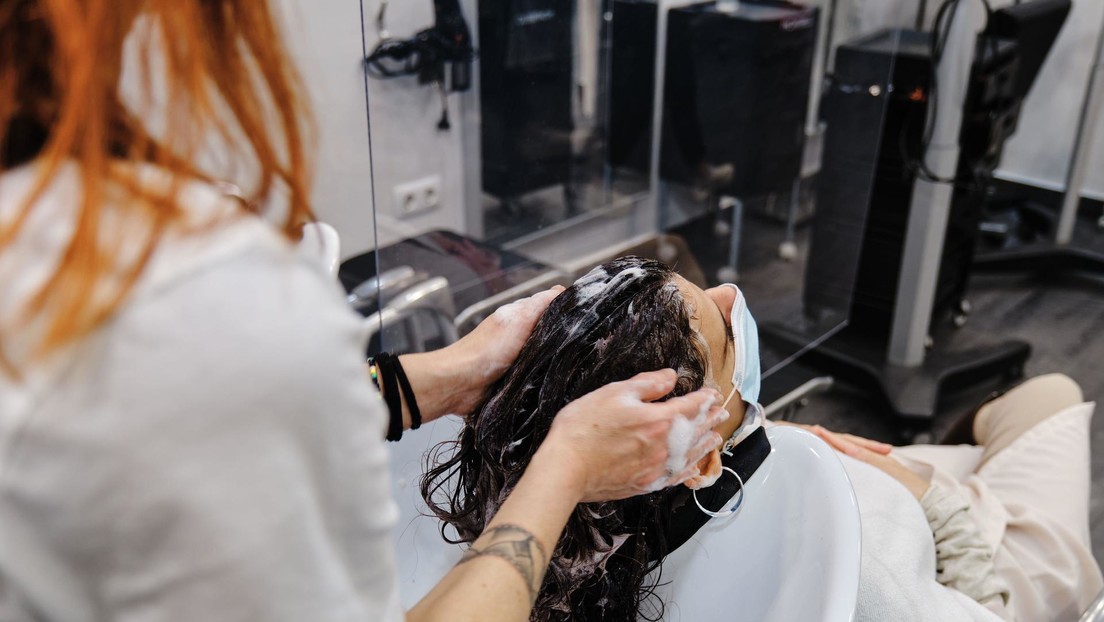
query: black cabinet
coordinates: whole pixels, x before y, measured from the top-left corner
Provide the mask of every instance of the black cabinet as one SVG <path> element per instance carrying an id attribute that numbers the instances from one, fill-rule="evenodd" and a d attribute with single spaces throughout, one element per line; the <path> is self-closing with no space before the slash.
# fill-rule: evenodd
<path id="1" fill-rule="evenodd" d="M 484 191 L 495 197 L 506 198 L 568 182 L 571 162 L 574 3 L 567 0 L 494 0 L 479 2 L 479 55 L 480 73 L 482 180 Z"/>

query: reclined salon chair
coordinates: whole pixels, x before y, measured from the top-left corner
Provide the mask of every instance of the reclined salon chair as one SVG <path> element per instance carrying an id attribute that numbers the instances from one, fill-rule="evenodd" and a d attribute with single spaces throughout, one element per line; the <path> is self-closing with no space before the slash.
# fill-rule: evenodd
<path id="1" fill-rule="evenodd" d="M 452 232 L 441 230 L 426 232 L 347 259 L 338 268 L 338 277 L 348 294 L 348 303 L 365 317 L 370 339 L 368 351 L 373 354 L 382 350 L 405 353 L 430 350 L 445 346 L 467 333 L 500 306 L 565 281 L 565 277 L 555 269 L 522 256 Z"/>
<path id="2" fill-rule="evenodd" d="M 379 339 L 384 332 L 396 349 L 406 352 L 414 352 L 444 346 L 457 340 L 456 315 L 447 279 L 432 277 L 405 265 L 386 271 L 375 278 L 367 279 L 347 294 L 347 300 L 353 308 L 364 315 L 368 340 Z M 337 280 L 340 267 L 340 236 L 330 224 L 313 222 L 303 226 L 301 239 L 297 246 L 298 253 L 317 265 L 327 274 Z"/>
<path id="3" fill-rule="evenodd" d="M 801 429 L 778 426 L 766 431 L 772 451 L 746 484 L 745 497 L 738 512 L 727 518 L 712 519 L 694 537 L 667 557 L 662 570 L 663 585 L 656 592 L 665 601 L 665 620 L 690 622 L 736 620 L 750 622 L 851 621 L 856 604 L 860 562 L 860 528 L 858 507 L 843 465 L 824 442 Z M 463 547 L 446 543 L 441 537 L 438 520 L 427 513 L 418 489 L 426 451 L 440 441 L 455 438 L 461 425 L 457 418 L 447 417 L 406 435 L 401 443 L 391 444 L 393 491 L 401 514 L 394 533 L 401 598 L 405 608 L 413 605 L 459 561 Z"/>

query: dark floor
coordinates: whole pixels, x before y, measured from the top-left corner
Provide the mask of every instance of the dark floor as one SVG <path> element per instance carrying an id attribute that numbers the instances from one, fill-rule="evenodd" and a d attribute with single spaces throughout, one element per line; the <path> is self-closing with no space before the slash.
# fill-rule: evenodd
<path id="1" fill-rule="evenodd" d="M 974 307 L 967 325 L 959 330 L 947 329 L 939 339 L 953 346 L 969 346 L 980 340 L 1021 339 L 1034 349 L 1024 372 L 1029 376 L 1061 371 L 1081 384 L 1086 400 L 1104 403 L 1104 280 L 1077 276 L 1006 276 L 974 275 L 967 297 Z M 920 439 L 939 438 L 955 421 L 978 404 L 1001 383 L 994 381 L 957 392 L 943 399 L 929 427 L 889 417 L 885 401 L 841 384 L 827 392 L 812 396 L 806 406 L 794 412 L 794 420 L 900 444 L 903 429 L 922 432 Z M 804 253 L 807 231 L 798 231 L 798 260 L 786 263 L 777 259 L 777 247 L 783 236 L 778 224 L 751 218 L 744 233 L 740 282 L 762 326 L 773 315 L 793 315 L 793 309 L 800 311 L 800 294 L 804 271 Z M 1092 494 L 1090 523 L 1097 560 L 1104 560 L 1104 414 L 1098 414 L 1092 425 Z M 699 227 L 691 226 L 680 229 L 707 274 L 714 278 L 723 255 L 708 222 Z M 801 359 L 764 382 L 764 403 L 807 379 L 824 373 L 805 367 Z M 1077 243 L 1104 251 L 1104 234 L 1090 220 L 1078 224 Z M 786 354 L 772 353 L 765 344 L 764 366 Z"/>
<path id="2" fill-rule="evenodd" d="M 1080 384 L 1087 400 L 1104 404 L 1104 375 L 1101 364 L 1104 360 L 1104 285 L 1067 280 L 1047 283 L 1029 278 L 975 278 L 969 293 L 975 312 L 964 330 L 1025 340 L 1032 345 L 1033 352 L 1025 370 L 1027 376 L 1056 372 L 1066 373 Z M 829 428 L 892 442 L 897 440 L 900 423 L 886 416 L 882 402 L 843 387 L 810 398 L 808 405 L 797 411 L 794 420 L 807 423 L 819 423 Z M 1104 415 L 1097 415 L 1092 424 L 1092 483 L 1090 523 L 1097 562 L 1104 561 Z M 939 439 L 951 424 L 982 401 L 992 387 L 988 385 L 976 390 L 962 392 L 945 401 L 932 425 L 932 437 Z"/>

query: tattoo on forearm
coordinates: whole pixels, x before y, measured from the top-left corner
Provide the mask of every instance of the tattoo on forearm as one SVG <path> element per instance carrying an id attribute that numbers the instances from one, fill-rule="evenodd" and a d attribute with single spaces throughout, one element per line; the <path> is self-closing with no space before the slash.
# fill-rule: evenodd
<path id="1" fill-rule="evenodd" d="M 530 603 L 534 603 L 539 592 L 548 558 L 541 544 L 534 535 L 527 530 L 516 525 L 504 524 L 485 531 L 464 554 L 457 565 L 463 564 L 479 557 L 494 556 L 507 560 L 519 573 L 525 582 L 529 593 Z"/>

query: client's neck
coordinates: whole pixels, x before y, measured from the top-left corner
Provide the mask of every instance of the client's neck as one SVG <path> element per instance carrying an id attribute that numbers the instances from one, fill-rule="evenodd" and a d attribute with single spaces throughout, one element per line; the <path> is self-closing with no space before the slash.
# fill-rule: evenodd
<path id="1" fill-rule="evenodd" d="M 731 416 L 714 429 L 725 440 L 729 439 L 744 422 L 748 415 L 747 405 L 741 400 L 737 398 L 732 400 L 727 407 Z"/>

